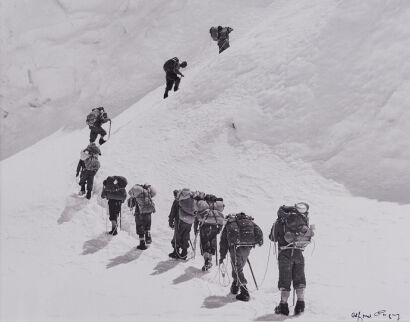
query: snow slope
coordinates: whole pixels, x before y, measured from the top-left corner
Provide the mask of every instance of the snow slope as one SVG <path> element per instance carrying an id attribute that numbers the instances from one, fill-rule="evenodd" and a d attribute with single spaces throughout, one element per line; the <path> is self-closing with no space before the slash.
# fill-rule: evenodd
<path id="1" fill-rule="evenodd" d="M 369 116 L 360 95 L 369 103 L 378 101 L 376 87 L 383 83 L 379 78 L 348 96 L 342 96 L 343 83 L 352 81 L 352 74 L 344 71 L 353 66 L 339 56 L 339 78 L 331 79 L 332 70 L 322 61 L 333 51 L 348 50 L 345 44 L 338 50 L 330 33 L 340 31 L 360 37 L 362 29 L 336 28 L 337 24 L 353 18 L 349 26 L 373 14 L 391 28 L 400 26 L 401 20 L 408 12 L 405 7 L 392 9 L 393 2 L 377 1 L 377 5 L 361 7 L 353 2 L 315 1 L 303 4 L 295 1 L 277 1 L 260 12 L 258 24 L 247 30 L 235 30 L 238 35 L 231 48 L 217 57 L 215 44 L 199 53 L 186 70 L 180 91 L 162 101 L 162 84 L 145 95 L 135 104 L 114 119 L 111 140 L 103 146 L 102 167 L 96 178 L 96 190 L 91 202 L 77 197 L 74 175 L 80 149 L 87 143 L 88 129 L 70 131 L 61 130 L 1 162 L 0 320 L 70 321 L 201 320 L 284 320 L 272 314 L 274 306 L 280 299 L 276 286 L 278 273 L 267 235 L 280 205 L 305 200 L 311 204 L 311 221 L 317 228 L 315 243 L 305 251 L 308 286 L 306 293 L 307 311 L 299 320 L 353 320 L 350 313 L 358 311 L 372 313 L 383 309 L 391 313 L 399 313 L 402 321 L 410 319 L 407 296 L 410 246 L 406 242 L 410 206 L 372 200 L 355 195 L 330 177 L 349 183 L 346 176 L 369 157 L 366 153 L 345 155 L 347 145 L 356 152 L 376 138 L 384 138 L 389 143 L 371 146 L 380 151 L 407 142 L 398 140 L 379 119 L 381 108 Z M 172 232 L 167 226 L 167 217 L 172 201 L 172 189 L 186 187 L 224 196 L 227 213 L 244 211 L 253 216 L 265 233 L 265 245 L 252 251 L 250 259 L 261 290 L 255 290 L 248 270 L 252 299 L 249 303 L 236 302 L 229 294 L 216 268 L 205 274 L 199 271 L 203 261 L 198 257 L 186 262 L 168 261 Z M 138 251 L 133 217 L 123 208 L 123 231 L 113 239 L 105 234 L 107 215 L 98 196 L 103 178 L 112 174 L 126 176 L 131 184 L 149 182 L 157 188 L 157 212 L 153 218 L 153 245 L 145 252 Z M 382 159 L 393 174 L 404 174 L 405 151 L 398 150 Z M 380 165 L 367 162 L 363 177 L 351 186 L 359 187 L 361 182 L 370 192 L 372 175 L 381 172 Z M 394 109 L 384 109 L 397 123 L 404 122 L 408 114 L 401 99 L 396 96 Z M 393 70 L 387 65 L 383 75 L 402 75 L 396 86 L 406 86 L 405 68 Z M 370 33 L 381 32 L 379 42 L 387 44 L 386 28 L 363 23 Z M 354 139 L 360 119 L 373 129 L 370 134 Z M 349 49 L 379 48 L 366 37 Z M 386 184 L 400 183 L 405 190 L 407 182 L 398 176 L 382 177 Z M 356 59 L 358 68 L 366 68 L 366 51 L 361 61 Z M 358 83 L 370 78 L 367 67 Z M 353 110 L 361 115 L 358 121 L 349 118 Z M 394 45 L 400 48 L 406 44 L 398 38 Z M 324 143 L 334 133 L 334 145 Z M 332 163 L 325 158 L 333 151 Z"/>
<path id="2" fill-rule="evenodd" d="M 272 1 L 262 0 L 256 4 L 243 0 L 212 1 L 172 0 L 158 0 L 152 1 L 130 0 L 117 1 L 105 0 L 42 0 L 40 6 L 38 2 L 27 0 L 1 2 L 1 42 L 2 47 L 0 64 L 2 124 L 0 154 L 2 160 L 63 127 L 76 128 L 84 126 L 84 115 L 93 107 L 104 105 L 114 116 L 164 82 L 162 66 L 165 60 L 177 55 L 185 58 L 190 62 L 209 47 L 210 40 L 205 39 L 209 26 L 218 23 L 235 24 L 237 30 L 246 29 L 267 14 L 262 11 Z"/>

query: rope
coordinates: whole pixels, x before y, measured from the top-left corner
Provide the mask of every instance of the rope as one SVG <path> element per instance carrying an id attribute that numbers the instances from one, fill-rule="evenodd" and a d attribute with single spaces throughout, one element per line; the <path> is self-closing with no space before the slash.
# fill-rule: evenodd
<path id="1" fill-rule="evenodd" d="M 106 231 L 108 231 L 108 227 L 107 223 L 108 219 L 108 199 L 106 202 L 106 216 L 105 217 L 106 221 L 105 219 L 106 223 Z"/>
<path id="2" fill-rule="evenodd" d="M 260 284 L 259 285 L 261 288 L 265 280 L 269 266 L 270 257 L 271 251 L 272 242 L 270 242 L 269 252 L 268 255 L 268 259 L 266 265 L 265 272 L 262 280 Z"/>
<path id="3" fill-rule="evenodd" d="M 314 251 L 316 247 L 316 244 L 314 239 L 312 237 L 311 241 L 313 241 L 313 248 L 311 254 L 312 257 L 314 252 Z"/>
<path id="4" fill-rule="evenodd" d="M 224 261 L 221 266 L 220 264 L 218 267 L 219 274 L 219 278 L 218 281 L 221 286 L 226 287 L 231 283 L 229 274 L 227 274 L 227 269 L 226 264 Z M 221 280 L 221 275 L 222 277 L 222 283 Z M 227 284 L 226 282 L 227 280 Z M 227 260 L 228 262 L 228 259 Z"/>

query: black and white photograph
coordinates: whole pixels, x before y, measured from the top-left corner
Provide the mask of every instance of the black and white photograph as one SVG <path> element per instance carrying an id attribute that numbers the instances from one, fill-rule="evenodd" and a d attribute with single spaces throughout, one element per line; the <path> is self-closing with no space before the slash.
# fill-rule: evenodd
<path id="1" fill-rule="evenodd" d="M 410 321 L 410 0 L 0 0 L 0 322 L 61 322 L 322 321 L 349 321 L 353 322 Z"/>

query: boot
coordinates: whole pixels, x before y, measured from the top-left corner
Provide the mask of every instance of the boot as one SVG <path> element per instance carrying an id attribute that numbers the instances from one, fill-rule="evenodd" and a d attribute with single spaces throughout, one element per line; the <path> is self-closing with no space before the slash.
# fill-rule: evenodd
<path id="1" fill-rule="evenodd" d="M 166 99 L 168 96 L 168 92 L 167 90 L 164 94 L 163 98 Z"/>
<path id="2" fill-rule="evenodd" d="M 296 303 L 296 305 L 294 309 L 294 314 L 297 315 L 303 312 L 304 312 L 305 306 L 305 302 L 303 301 L 298 300 Z"/>
<path id="3" fill-rule="evenodd" d="M 172 252 L 167 255 L 171 258 L 177 259 L 179 257 L 178 252 L 178 251 L 175 247 L 173 251 L 174 252 Z"/>
<path id="4" fill-rule="evenodd" d="M 151 236 L 150 231 L 146 231 L 145 234 L 145 240 L 146 244 L 151 244 L 152 240 Z"/>
<path id="5" fill-rule="evenodd" d="M 148 249 L 147 248 L 147 247 L 144 240 L 142 239 L 140 239 L 140 243 L 138 247 L 137 245 L 137 249 L 144 250 Z"/>
<path id="6" fill-rule="evenodd" d="M 208 258 L 206 258 L 205 261 L 203 268 L 202 266 L 202 271 L 207 271 L 212 267 L 212 263 L 210 259 Z"/>
<path id="7" fill-rule="evenodd" d="M 278 306 L 275 309 L 275 313 L 278 314 L 287 315 L 285 316 L 289 315 L 289 312 L 288 303 L 284 303 L 280 302 Z"/>
<path id="8" fill-rule="evenodd" d="M 105 143 L 107 141 L 105 140 L 101 137 L 99 140 L 99 144 L 101 145 Z"/>
<path id="9" fill-rule="evenodd" d="M 87 199 L 91 199 L 91 192 L 92 191 L 88 190 L 86 196 Z"/>
<path id="10" fill-rule="evenodd" d="M 240 287 L 240 294 L 236 296 L 236 299 L 242 301 L 249 301 L 250 297 L 249 293 L 246 286 L 244 285 Z"/>
<path id="11" fill-rule="evenodd" d="M 234 281 L 233 281 L 231 286 L 230 289 L 231 294 L 235 294 L 234 295 L 238 294 L 239 290 L 239 288 L 238 284 Z"/>
<path id="12" fill-rule="evenodd" d="M 111 222 L 112 224 L 112 228 L 110 232 L 108 233 L 112 235 L 117 235 L 117 224 L 115 220 L 112 220 Z"/>
<path id="13" fill-rule="evenodd" d="M 187 249 L 184 248 L 179 255 L 179 259 L 186 260 L 187 258 Z"/>

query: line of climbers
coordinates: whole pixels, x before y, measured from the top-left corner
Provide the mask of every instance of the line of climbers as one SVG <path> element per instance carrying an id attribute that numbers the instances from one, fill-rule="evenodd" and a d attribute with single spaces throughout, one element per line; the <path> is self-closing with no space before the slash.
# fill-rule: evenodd
<path id="1" fill-rule="evenodd" d="M 248 258 L 251 249 L 256 245 L 263 246 L 263 235 L 259 226 L 254 223 L 254 219 L 242 212 L 235 214 L 229 214 L 226 218 L 222 212 L 224 208 L 223 199 L 201 192 L 184 189 L 174 191 L 174 198 L 169 217 L 169 226 L 175 231 L 171 243 L 173 250 L 168 256 L 172 258 L 186 260 L 190 242 L 191 244 L 190 233 L 193 223 L 195 236 L 194 245 L 191 246 L 195 256 L 196 239 L 199 232 L 200 240 L 201 254 L 204 258 L 204 264 L 201 270 L 206 271 L 212 267 L 212 256 L 217 254 L 217 236 L 220 232 L 220 260 L 216 260 L 217 264 L 222 265 L 229 250 L 232 269 L 232 276 L 233 280 L 230 290 L 232 294 L 241 293 L 235 297 L 243 301 L 249 301 L 249 292 L 247 286 L 247 281 L 243 273 L 243 269 L 246 263 L 250 265 Z M 278 258 L 279 274 L 278 287 L 281 291 L 281 301 L 275 309 L 276 314 L 289 315 L 288 300 L 292 283 L 297 295 L 297 301 L 294 311 L 296 315 L 304 311 L 305 307 L 304 296 L 304 290 L 306 286 L 303 251 L 312 240 L 314 226 L 309 225 L 308 204 L 301 202 L 291 206 L 283 206 L 279 208 L 277 219 L 274 223 L 269 235 L 270 240 L 278 244 Z"/>
<path id="2" fill-rule="evenodd" d="M 174 259 L 187 260 L 190 246 L 195 257 L 198 234 L 200 239 L 200 252 L 204 259 L 202 270 L 207 272 L 212 266 L 212 256 L 216 256 L 216 265 L 223 265 L 229 251 L 232 270 L 232 281 L 230 292 L 236 295 L 236 299 L 249 302 L 250 296 L 243 270 L 246 263 L 250 264 L 248 257 L 252 248 L 263 245 L 263 233 L 259 226 L 254 223 L 254 219 L 242 212 L 225 216 L 223 198 L 185 188 L 180 190 L 174 190 L 174 199 L 168 219 L 170 228 L 175 230 L 171 241 L 173 250 L 168 256 Z M 309 225 L 308 204 L 301 202 L 291 206 L 281 206 L 277 213 L 277 217 L 270 231 L 269 239 L 278 245 L 278 259 L 279 274 L 278 287 L 281 292 L 281 301 L 275 308 L 275 313 L 289 315 L 288 301 L 292 283 L 297 296 L 297 301 L 294 310 L 295 315 L 302 313 L 305 309 L 304 292 L 306 285 L 303 250 L 312 241 L 314 225 Z M 109 140 L 111 128 L 111 121 L 103 107 L 93 108 L 85 120 L 90 129 L 89 144 L 80 154 L 80 159 L 77 166 L 76 175 L 79 179 L 80 190 L 79 195 L 85 195 L 90 200 L 95 176 L 100 167 L 98 158 L 101 154 L 100 146 Z M 139 243 L 137 249 L 146 250 L 148 245 L 152 243 L 151 228 L 151 215 L 156 211 L 153 199 L 157 193 L 150 184 L 135 184 L 128 192 L 127 205 L 134 216 Z M 107 233 L 114 236 L 118 234 L 118 219 L 121 227 L 121 213 L 122 205 L 127 198 L 127 178 L 120 176 L 109 176 L 103 182 L 101 198 L 107 199 L 109 218 L 113 228 Z M 185 77 L 179 69 L 187 67 L 187 62 L 175 57 L 166 61 L 163 68 L 166 73 L 166 86 L 164 98 L 168 98 L 168 91 L 178 91 L 181 78 L 177 76 Z M 209 31 L 213 40 L 217 41 L 220 54 L 229 47 L 229 33 L 234 30 L 229 27 L 211 27 Z M 103 138 L 108 134 L 101 125 L 110 121 L 110 127 L 107 139 Z M 193 224 L 195 237 L 193 245 L 189 236 Z M 217 238 L 220 233 L 219 252 L 220 258 L 218 262 L 218 247 Z M 95 142 L 99 134 L 99 147 Z"/>
<path id="3" fill-rule="evenodd" d="M 187 260 L 189 245 L 195 255 L 198 234 L 200 239 L 200 250 L 204 260 L 203 271 L 209 270 L 212 266 L 212 256 L 216 255 L 216 263 L 222 266 L 229 251 L 231 261 L 233 282 L 230 289 L 232 294 L 240 293 L 235 297 L 239 300 L 246 301 L 250 298 L 246 279 L 243 273 L 243 269 L 247 262 L 250 251 L 255 245 L 263 246 L 263 235 L 261 229 L 254 223 L 253 218 L 243 213 L 231 214 L 225 217 L 223 213 L 224 205 L 222 198 L 185 188 L 180 190 L 174 190 L 174 199 L 169 216 L 169 226 L 175 230 L 171 242 L 173 250 L 168 256 L 175 259 Z M 279 274 L 278 287 L 281 291 L 281 301 L 275 309 L 275 313 L 289 315 L 289 310 L 287 302 L 289 297 L 292 283 L 298 299 L 293 313 L 298 314 L 304 311 L 305 306 L 304 297 L 304 290 L 306 286 L 303 251 L 310 242 L 313 235 L 313 227 L 309 225 L 308 211 L 310 207 L 305 203 L 298 203 L 293 206 L 281 206 L 278 211 L 278 217 L 273 226 L 269 236 L 270 240 L 278 244 L 279 253 L 278 258 Z M 152 241 L 151 232 L 151 215 L 156 212 L 153 200 L 156 194 L 155 188 L 148 184 L 136 184 L 128 192 L 129 197 L 126 203 L 135 217 L 136 230 L 140 243 L 137 248 L 144 251 Z M 126 178 L 121 176 L 109 176 L 103 182 L 101 197 L 108 200 L 109 218 L 112 224 L 111 235 L 118 235 L 118 218 L 121 226 L 121 208 L 127 197 L 126 187 L 128 183 Z M 87 191 L 86 198 L 90 200 L 94 177 L 100 167 L 98 158 L 101 154 L 101 149 L 92 141 L 85 149 L 81 151 L 81 157 L 77 167 L 76 175 L 80 177 L 79 185 L 81 186 L 80 195 L 84 195 L 87 184 Z M 190 238 L 191 226 L 194 225 L 195 240 L 193 245 Z M 219 247 L 220 258 L 218 262 L 217 235 L 221 233 Z M 90 138 L 97 139 L 90 134 Z"/>
<path id="4" fill-rule="evenodd" d="M 100 137 L 98 142 L 100 146 L 109 140 L 111 129 L 111 120 L 108 116 L 103 107 L 92 108 L 90 113 L 87 115 L 86 122 L 90 130 L 89 140 L 90 144 L 86 148 L 81 151 L 80 158 L 77 168 L 76 177 L 80 177 L 79 184 L 81 186 L 80 195 L 86 194 L 86 198 L 90 200 L 93 187 L 94 178 L 100 167 L 98 156 L 102 156 L 99 148 L 95 143 L 99 135 Z M 185 77 L 179 70 L 188 66 L 186 61 L 179 62 L 179 58 L 175 57 L 166 61 L 163 67 L 166 74 L 166 87 L 164 95 L 164 99 L 168 97 L 168 92 L 172 90 L 177 91 L 181 80 L 178 76 Z M 219 26 L 217 27 L 211 27 L 209 31 L 212 39 L 217 42 L 219 49 L 219 54 L 225 50 L 230 47 L 229 40 L 229 35 L 233 28 Z M 108 137 L 106 140 L 107 131 L 101 126 L 106 122 L 110 122 Z"/>
<path id="5" fill-rule="evenodd" d="M 79 194 L 80 195 L 86 194 L 87 199 L 91 198 L 92 191 L 94 182 L 94 178 L 100 167 L 100 163 L 97 157 L 101 156 L 101 151 L 99 147 L 109 139 L 111 127 L 111 120 L 108 116 L 103 107 L 93 108 L 86 118 L 86 123 L 89 127 L 90 131 L 89 140 L 89 145 L 84 149 L 80 151 L 80 159 L 77 166 L 76 177 L 79 177 L 79 184 L 81 188 Z M 107 139 L 103 138 L 108 134 L 101 125 L 110 121 L 110 128 Z M 100 134 L 99 145 L 98 147 L 95 142 L 98 136 Z M 87 186 L 87 192 L 85 191 Z"/>
<path id="6" fill-rule="evenodd" d="M 236 294 L 236 299 L 249 302 L 250 296 L 243 270 L 246 263 L 250 264 L 248 257 L 252 248 L 263 245 L 263 234 L 261 228 L 255 223 L 253 218 L 242 212 L 225 216 L 223 212 L 224 208 L 223 198 L 219 198 L 213 195 L 185 188 L 180 190 L 173 190 L 174 198 L 169 216 L 169 226 L 175 231 L 171 241 L 172 251 L 168 257 L 178 260 L 187 260 L 189 246 L 195 257 L 198 234 L 201 254 L 204 258 L 203 271 L 208 271 L 212 266 L 212 256 L 216 256 L 216 265 L 223 265 L 228 252 L 232 269 L 232 283 L 230 287 L 231 294 Z M 306 285 L 303 250 L 312 241 L 314 225 L 309 225 L 309 205 L 301 201 L 293 206 L 281 206 L 277 213 L 277 218 L 270 231 L 269 239 L 278 244 L 278 259 L 279 274 L 278 287 L 281 292 L 281 301 L 275 308 L 275 313 L 285 315 L 289 314 L 288 300 L 292 283 L 297 296 L 297 301 L 294 310 L 295 315 L 302 313 L 305 309 L 304 292 Z M 152 241 L 151 232 L 151 216 L 155 211 L 155 205 L 153 201 L 157 191 L 150 185 L 146 184 L 142 185 L 136 184 L 128 192 L 128 197 L 127 205 L 135 216 L 136 230 L 140 243 L 136 249 L 145 250 Z M 121 205 L 127 198 L 126 186 L 128 181 L 122 176 L 112 176 L 103 181 L 102 198 L 108 198 L 109 215 L 112 223 L 112 228 L 109 234 L 116 235 L 118 230 L 118 217 L 121 221 Z M 190 233 L 193 224 L 195 239 L 191 242 Z M 218 262 L 217 238 L 220 233 L 219 252 L 220 258 Z"/>
<path id="7" fill-rule="evenodd" d="M 164 62 L 163 68 L 166 74 L 165 81 L 166 79 L 166 85 L 165 92 L 163 96 L 164 99 L 168 97 L 168 94 L 170 90 L 178 91 L 181 80 L 181 77 L 185 77 L 180 71 L 181 68 L 187 67 L 187 62 L 185 61 L 180 62 L 179 57 L 174 57 Z M 234 30 L 230 27 L 225 27 L 220 26 L 216 27 L 211 27 L 209 31 L 212 39 L 217 42 L 219 49 L 219 54 L 225 50 L 230 47 L 229 40 L 229 33 Z"/>

